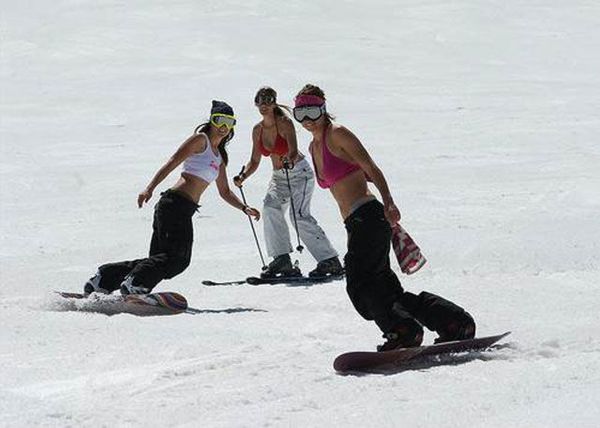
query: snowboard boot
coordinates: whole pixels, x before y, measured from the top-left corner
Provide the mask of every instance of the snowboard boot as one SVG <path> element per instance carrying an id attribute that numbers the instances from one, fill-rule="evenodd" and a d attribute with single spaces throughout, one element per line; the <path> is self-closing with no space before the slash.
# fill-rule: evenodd
<path id="1" fill-rule="evenodd" d="M 440 337 L 434 340 L 434 343 L 439 343 L 471 339 L 475 337 L 476 327 L 474 319 L 466 312 L 464 312 L 463 316 L 458 320 L 451 322 L 442 329 L 436 331 Z"/>
<path id="2" fill-rule="evenodd" d="M 344 274 L 344 269 L 340 262 L 338 256 L 320 261 L 317 265 L 315 269 L 308 273 L 310 277 L 335 276 Z"/>
<path id="3" fill-rule="evenodd" d="M 296 266 L 292 265 L 291 259 L 289 254 L 283 254 L 275 257 L 263 271 L 261 274 L 261 278 L 271 278 L 283 276 L 300 276 L 302 275 L 299 268 Z"/>
<path id="4" fill-rule="evenodd" d="M 137 294 L 135 295 L 145 294 L 149 294 L 151 291 L 151 289 L 141 286 L 133 285 L 133 276 L 127 276 L 120 286 L 120 291 L 123 296 L 131 294 Z"/>
<path id="5" fill-rule="evenodd" d="M 101 274 L 99 270 L 95 275 L 86 282 L 84 286 L 84 294 L 89 295 L 92 293 L 110 294 L 111 292 L 101 287 L 100 288 Z"/>
<path id="6" fill-rule="evenodd" d="M 423 340 L 423 329 L 416 320 L 411 323 L 408 322 L 403 325 L 396 327 L 393 331 L 382 334 L 384 338 L 387 339 L 385 343 L 377 346 L 377 351 L 380 352 L 403 348 L 416 347 L 420 346 Z"/>

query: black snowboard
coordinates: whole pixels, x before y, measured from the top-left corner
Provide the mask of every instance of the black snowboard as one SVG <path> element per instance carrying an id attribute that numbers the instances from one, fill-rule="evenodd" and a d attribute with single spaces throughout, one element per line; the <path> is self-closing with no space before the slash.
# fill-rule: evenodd
<path id="1" fill-rule="evenodd" d="M 388 368 L 400 368 L 407 363 L 426 356 L 455 353 L 482 350 L 486 349 L 511 333 L 509 332 L 498 335 L 471 339 L 460 341 L 447 342 L 436 344 L 410 348 L 403 348 L 389 351 L 379 352 L 351 352 L 342 354 L 337 357 L 333 364 L 335 370 L 342 373 L 347 372 L 365 372 L 376 371 Z"/>

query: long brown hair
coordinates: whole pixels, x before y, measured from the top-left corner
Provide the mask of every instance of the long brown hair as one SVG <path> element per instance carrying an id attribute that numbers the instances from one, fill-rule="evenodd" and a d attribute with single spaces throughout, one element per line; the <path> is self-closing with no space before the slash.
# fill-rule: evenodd
<path id="1" fill-rule="evenodd" d="M 303 95 L 314 95 L 319 97 L 326 101 L 326 98 L 323 90 L 317 86 L 312 84 L 307 84 L 297 93 L 296 97 Z M 331 122 L 331 121 L 335 120 L 335 116 L 334 116 L 328 112 L 325 113 L 327 119 Z"/>
<path id="2" fill-rule="evenodd" d="M 290 118 L 291 112 L 292 114 L 291 108 L 285 105 L 277 103 L 277 92 L 272 88 L 268 86 L 264 86 L 259 89 L 255 95 L 255 99 L 260 96 L 272 96 L 275 100 L 276 105 L 274 109 L 274 115 L 277 117 L 285 117 Z"/>
<path id="3" fill-rule="evenodd" d="M 234 131 L 235 130 L 231 129 L 228 135 L 222 140 L 218 146 L 218 150 L 225 165 L 227 166 L 228 162 L 228 154 L 226 148 L 226 146 L 233 137 L 234 135 Z M 208 135 L 209 130 L 211 125 L 210 121 L 201 124 L 196 127 L 193 134 L 197 135 L 201 133 Z"/>

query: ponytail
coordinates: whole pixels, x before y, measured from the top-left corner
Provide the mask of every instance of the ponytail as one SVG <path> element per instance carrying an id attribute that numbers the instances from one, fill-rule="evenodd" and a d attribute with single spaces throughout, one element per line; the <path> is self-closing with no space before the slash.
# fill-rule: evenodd
<path id="1" fill-rule="evenodd" d="M 279 104 L 277 103 L 275 109 L 274 107 L 274 112 L 275 116 L 281 117 L 285 117 L 290 118 L 290 115 L 292 115 L 292 111 L 291 108 L 285 105 Z"/>

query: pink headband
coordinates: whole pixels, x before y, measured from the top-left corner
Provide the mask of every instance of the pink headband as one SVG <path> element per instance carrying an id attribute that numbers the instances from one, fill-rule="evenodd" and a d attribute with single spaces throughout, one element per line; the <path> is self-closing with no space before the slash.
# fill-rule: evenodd
<path id="1" fill-rule="evenodd" d="M 324 104 L 325 104 L 325 100 L 322 98 L 316 95 L 300 95 L 295 98 L 295 107 L 310 106 L 320 106 Z"/>

